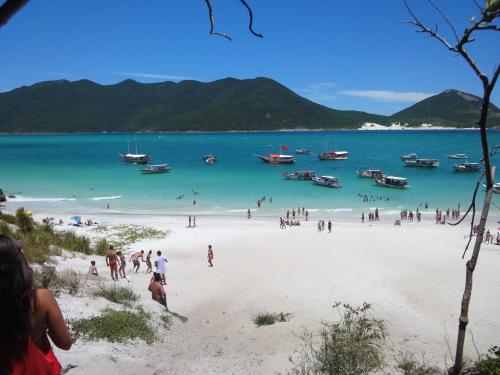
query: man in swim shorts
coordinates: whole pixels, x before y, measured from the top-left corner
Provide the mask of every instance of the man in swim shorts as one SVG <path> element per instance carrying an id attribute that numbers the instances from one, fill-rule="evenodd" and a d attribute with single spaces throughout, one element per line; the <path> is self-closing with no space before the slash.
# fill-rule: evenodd
<path id="1" fill-rule="evenodd" d="M 169 311 L 168 309 L 166 297 L 166 292 L 163 287 L 162 282 L 161 276 L 160 274 L 155 272 L 152 277 L 149 285 L 148 289 L 152 294 L 152 299 L 158 302 L 164 306 L 165 306 L 166 310 Z"/>
<path id="2" fill-rule="evenodd" d="M 117 256 L 112 245 L 110 245 L 110 246 L 106 253 L 106 265 L 111 268 L 110 269 L 112 280 L 116 281 L 118 280 L 117 263 Z"/>
<path id="3" fill-rule="evenodd" d="M 123 255 L 121 251 L 118 251 L 117 254 L 120 266 L 118 271 L 120 276 L 123 278 L 127 277 L 126 276 L 125 270 L 126 264 L 126 259 L 124 255 Z"/>
<path id="4" fill-rule="evenodd" d="M 145 262 L 144 257 L 143 259 L 144 251 L 144 250 L 139 251 L 141 252 L 137 252 L 131 255 L 129 262 L 130 261 L 134 262 L 133 263 L 133 269 L 135 269 L 136 274 L 139 269 L 140 265 L 139 258 L 143 261 L 141 262 Z"/>

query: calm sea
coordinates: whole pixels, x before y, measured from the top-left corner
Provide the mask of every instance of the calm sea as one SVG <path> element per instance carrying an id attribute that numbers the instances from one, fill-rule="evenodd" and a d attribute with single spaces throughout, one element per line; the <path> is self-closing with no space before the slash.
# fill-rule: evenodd
<path id="1" fill-rule="evenodd" d="M 338 132 L 299 132 L 204 134 L 164 134 L 144 135 L 124 134 L 0 136 L 0 186 L 5 192 L 17 196 L 7 204 L 11 209 L 22 205 L 33 210 L 54 210 L 72 213 L 85 213 L 105 211 L 116 212 L 178 214 L 184 213 L 242 215 L 247 208 L 255 208 L 257 199 L 263 196 L 272 197 L 272 203 L 266 202 L 258 212 L 259 215 L 274 215 L 287 208 L 304 206 L 314 213 L 316 209 L 330 215 L 349 213 L 355 215 L 374 207 L 379 207 L 385 212 L 393 213 L 402 208 L 414 208 L 427 201 L 431 208 L 455 207 L 460 201 L 463 207 L 470 198 L 478 173 L 453 173 L 452 166 L 456 161 L 446 158 L 448 153 L 467 153 L 472 161 L 478 161 L 481 155 L 479 133 L 475 131 L 342 131 Z M 148 153 L 152 158 L 152 163 L 167 163 L 173 168 L 170 174 L 144 175 L 139 172 L 140 166 L 123 163 L 117 153 L 126 152 L 128 141 L 136 142 L 139 153 Z M 376 187 L 371 180 L 357 177 L 355 171 L 360 168 L 379 168 L 392 175 L 408 177 L 411 188 L 404 191 Z M 271 146 L 277 151 L 280 144 L 288 146 L 292 154 L 296 148 L 309 148 L 313 152 L 309 155 L 297 155 L 297 163 L 291 166 L 265 164 L 252 155 L 268 152 Z M 282 176 L 283 172 L 310 168 L 320 175 L 332 175 L 338 177 L 343 187 L 338 190 L 313 185 L 310 181 L 287 181 Z M 400 155 L 415 152 L 421 157 L 440 159 L 441 166 L 434 170 L 406 167 L 400 159 Z M 334 147 L 350 152 L 348 161 L 319 161 L 314 154 Z M 201 157 L 210 152 L 218 157 L 218 162 L 212 166 L 206 165 Z M 500 132 L 489 132 L 490 145 L 500 143 Z M 367 203 L 358 194 L 372 196 Z M 493 156 L 493 163 L 498 162 L 498 156 Z M 184 199 L 175 199 L 183 193 Z"/>

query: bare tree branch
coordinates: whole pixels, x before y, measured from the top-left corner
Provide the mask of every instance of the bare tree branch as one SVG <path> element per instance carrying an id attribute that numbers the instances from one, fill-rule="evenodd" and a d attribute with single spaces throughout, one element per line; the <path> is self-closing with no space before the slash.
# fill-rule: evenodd
<path id="1" fill-rule="evenodd" d="M 27 4 L 28 0 L 6 0 L 0 7 L 0 27 L 4 26 L 8 22 L 10 18 L 14 16 L 23 6 Z"/>
<path id="2" fill-rule="evenodd" d="M 217 35 L 221 36 L 231 41 L 232 41 L 231 37 L 225 33 L 219 32 L 214 31 L 214 20 L 211 3 L 210 0 L 205 0 L 205 2 L 207 6 L 210 23 L 210 34 Z"/>
<path id="3" fill-rule="evenodd" d="M 429 3 L 441 16 L 451 29 L 458 43 L 459 39 L 458 35 L 454 26 L 448 18 L 440 8 L 431 0 L 427 0 Z"/>
<path id="4" fill-rule="evenodd" d="M 253 29 L 253 14 L 252 10 L 245 0 L 240 0 L 241 3 L 245 6 L 248 11 L 249 15 L 249 31 L 255 36 L 261 38 L 263 38 L 263 35 L 259 33 L 256 33 Z"/>

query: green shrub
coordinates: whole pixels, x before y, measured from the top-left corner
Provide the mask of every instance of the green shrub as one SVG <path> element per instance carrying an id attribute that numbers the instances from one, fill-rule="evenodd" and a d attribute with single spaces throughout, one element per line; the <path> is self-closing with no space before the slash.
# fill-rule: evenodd
<path id="1" fill-rule="evenodd" d="M 77 337 L 82 335 L 91 340 L 105 339 L 111 342 L 116 342 L 123 343 L 130 339 L 140 339 L 149 344 L 156 340 L 156 336 L 149 324 L 150 315 L 141 308 L 136 312 L 127 310 L 120 311 L 106 308 L 100 316 L 96 316 L 86 319 L 82 319 L 71 322 L 72 329 Z"/>
<path id="2" fill-rule="evenodd" d="M 22 248 L 23 252 L 28 263 L 32 263 L 43 264 L 48 260 L 48 251 L 46 247 L 35 245 L 37 244 L 31 244 L 26 246 L 25 247 L 26 243 L 23 243 Z"/>
<path id="3" fill-rule="evenodd" d="M 113 286 L 114 287 L 108 288 L 104 287 L 94 293 L 94 296 L 99 296 L 105 298 L 111 302 L 123 304 L 128 305 L 132 302 L 138 300 L 139 296 L 130 289 L 129 288 Z"/>
<path id="4" fill-rule="evenodd" d="M 373 318 L 368 316 L 369 304 L 364 303 L 362 307 L 354 308 L 344 303 L 344 313 L 339 309 L 340 303 L 336 303 L 334 307 L 338 309 L 340 320 L 336 322 L 324 322 L 322 327 L 317 334 L 304 330 L 302 337 L 302 347 L 298 354 L 298 358 L 289 358 L 294 366 L 288 374 L 301 375 L 327 375 L 348 374 L 357 375 L 368 374 L 384 368 L 384 351 L 386 343 L 386 330 L 384 321 Z"/>
<path id="5" fill-rule="evenodd" d="M 488 354 L 479 360 L 471 366 L 463 370 L 462 374 L 473 375 L 500 375 L 500 346 L 494 346 L 488 350 Z"/>
<path id="6" fill-rule="evenodd" d="M 427 364 L 424 355 L 422 357 L 422 361 L 418 362 L 415 358 L 413 353 L 406 352 L 404 353 L 400 353 L 396 358 L 396 366 L 395 368 L 398 373 L 405 375 L 445 375 L 446 373 L 435 366 Z"/>
<path id="7" fill-rule="evenodd" d="M 7 223 L 3 221 L 0 221 L 0 235 L 9 236 L 7 237 L 12 237 L 13 234 L 11 229 Z"/>
<path id="8" fill-rule="evenodd" d="M 7 223 L 16 225 L 16 217 L 15 215 L 7 214 L 0 212 L 0 220 L 1 220 Z"/>
<path id="9" fill-rule="evenodd" d="M 103 238 L 96 242 L 94 252 L 95 254 L 103 256 L 105 255 L 109 247 L 109 244 L 107 240 Z"/>
<path id="10" fill-rule="evenodd" d="M 274 324 L 277 320 L 277 318 L 275 314 L 269 313 L 260 313 L 252 317 L 254 323 L 259 327 L 265 325 L 270 325 Z"/>
<path id="11" fill-rule="evenodd" d="M 160 317 L 163 323 L 163 327 L 167 330 L 170 329 L 171 326 L 173 322 L 172 320 L 172 316 L 170 315 L 161 315 L 161 317 Z"/>
<path id="12" fill-rule="evenodd" d="M 56 233 L 56 241 L 55 239 L 56 244 L 69 251 L 78 252 L 88 255 L 93 253 L 90 246 L 90 241 L 87 237 L 78 235 L 73 232 L 69 231 L 65 231 Z"/>
<path id="13" fill-rule="evenodd" d="M 27 214 L 27 213 L 22 206 L 21 208 L 17 209 L 16 214 L 16 219 L 15 223 L 22 232 L 27 233 L 32 231 L 34 227 L 34 223 L 32 217 Z"/>

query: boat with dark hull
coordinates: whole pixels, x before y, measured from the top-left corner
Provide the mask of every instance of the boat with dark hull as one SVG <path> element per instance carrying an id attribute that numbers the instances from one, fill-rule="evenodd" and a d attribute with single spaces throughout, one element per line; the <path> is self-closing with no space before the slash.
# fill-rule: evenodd
<path id="1" fill-rule="evenodd" d="M 342 186 L 341 185 L 336 177 L 332 176 L 322 176 L 318 177 L 313 177 L 312 180 L 314 184 L 319 185 L 324 187 L 335 188 L 339 188 Z"/>
<path id="2" fill-rule="evenodd" d="M 439 167 L 439 161 L 435 159 L 410 159 L 408 160 L 404 160 L 404 163 L 409 167 L 432 168 L 436 168 Z"/>
<path id="3" fill-rule="evenodd" d="M 296 171 L 292 173 L 284 172 L 283 175 L 285 179 L 294 180 L 312 180 L 315 175 L 315 171 L 309 170 L 304 170 L 302 171 Z"/>
<path id="4" fill-rule="evenodd" d="M 148 164 L 145 168 L 141 169 L 142 174 L 152 174 L 167 173 L 171 171 L 171 167 L 167 164 L 163 164 L 153 165 Z"/>
<path id="5" fill-rule="evenodd" d="M 348 158 L 349 153 L 346 151 L 327 151 L 317 154 L 318 159 L 321 160 L 347 160 Z"/>
<path id="6" fill-rule="evenodd" d="M 474 163 L 467 162 L 463 163 L 459 163 L 454 165 L 453 168 L 455 172 L 477 172 L 481 170 L 480 164 L 478 163 Z"/>
<path id="7" fill-rule="evenodd" d="M 295 163 L 296 159 L 293 155 L 275 154 L 270 154 L 266 155 L 254 155 L 263 161 L 267 163 L 274 164 L 291 164 Z"/>
<path id="8" fill-rule="evenodd" d="M 382 170 L 376 169 L 361 169 L 356 172 L 357 173 L 359 177 L 372 178 L 379 176 L 382 176 L 383 174 Z"/>

